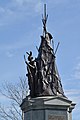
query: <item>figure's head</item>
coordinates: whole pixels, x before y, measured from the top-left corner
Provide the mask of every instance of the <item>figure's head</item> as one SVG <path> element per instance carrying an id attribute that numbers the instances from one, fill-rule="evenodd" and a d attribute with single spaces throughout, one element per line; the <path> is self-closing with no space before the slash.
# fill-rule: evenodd
<path id="1" fill-rule="evenodd" d="M 52 35 L 51 34 L 47 32 L 48 36 L 49 36 L 50 40 L 53 39 Z"/>
<path id="2" fill-rule="evenodd" d="M 50 43 L 52 38 L 53 38 L 51 34 L 47 32 L 46 35 L 46 39 L 48 43 L 49 45 Z"/>

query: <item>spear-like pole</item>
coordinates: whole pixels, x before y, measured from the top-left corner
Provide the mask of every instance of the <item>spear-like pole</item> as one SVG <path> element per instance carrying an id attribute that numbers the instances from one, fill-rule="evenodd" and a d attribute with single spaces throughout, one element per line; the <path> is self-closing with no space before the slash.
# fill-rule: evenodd
<path id="1" fill-rule="evenodd" d="M 44 4 L 44 16 L 42 15 L 43 28 L 43 34 L 44 38 L 46 34 L 46 24 L 48 16 L 47 14 L 46 16 L 46 4 Z"/>

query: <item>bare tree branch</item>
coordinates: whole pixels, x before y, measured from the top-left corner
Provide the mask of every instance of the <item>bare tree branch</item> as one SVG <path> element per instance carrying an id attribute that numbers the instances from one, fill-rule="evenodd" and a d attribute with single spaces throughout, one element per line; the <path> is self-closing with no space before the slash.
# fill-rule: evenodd
<path id="1" fill-rule="evenodd" d="M 3 120 L 23 120 L 23 114 L 20 108 L 20 106 L 22 102 L 23 99 L 27 96 L 28 90 L 27 80 L 25 79 L 20 78 L 20 81 L 18 83 L 14 84 L 5 82 L 5 86 L 4 84 L 3 87 L 4 91 L 3 92 L 0 88 L 0 92 L 4 97 L 9 99 L 10 103 L 8 108 L 6 107 L 4 108 L 1 104 L 0 107 L 0 119 Z"/>

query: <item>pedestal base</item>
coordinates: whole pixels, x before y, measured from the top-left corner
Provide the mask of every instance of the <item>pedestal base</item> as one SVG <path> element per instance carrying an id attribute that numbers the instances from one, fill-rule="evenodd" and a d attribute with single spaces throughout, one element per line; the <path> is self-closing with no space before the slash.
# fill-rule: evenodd
<path id="1" fill-rule="evenodd" d="M 31 98 L 33 99 L 26 98 L 24 99 L 22 105 L 21 103 L 21 108 L 24 113 L 24 120 L 72 120 L 72 114 L 71 116 L 72 110 L 73 108 L 74 110 L 75 104 L 71 103 L 73 102 L 64 97 L 54 96 L 45 96 L 47 97 L 43 97 Z"/>

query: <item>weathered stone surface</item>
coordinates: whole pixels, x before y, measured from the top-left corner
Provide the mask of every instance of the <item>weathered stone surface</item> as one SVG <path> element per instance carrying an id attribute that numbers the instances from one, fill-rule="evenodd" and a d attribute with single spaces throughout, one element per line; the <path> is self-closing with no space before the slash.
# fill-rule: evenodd
<path id="1" fill-rule="evenodd" d="M 66 120 L 65 117 L 66 116 L 60 116 L 52 115 L 48 115 L 48 120 Z"/>
<path id="2" fill-rule="evenodd" d="M 48 96 L 44 97 L 40 97 L 27 99 L 27 98 L 24 99 L 22 104 L 21 107 L 22 111 L 23 109 L 24 115 L 24 120 L 72 120 L 71 117 L 72 110 L 74 109 L 75 105 L 76 104 L 71 103 L 73 102 L 67 99 L 67 98 L 56 96 Z"/>

